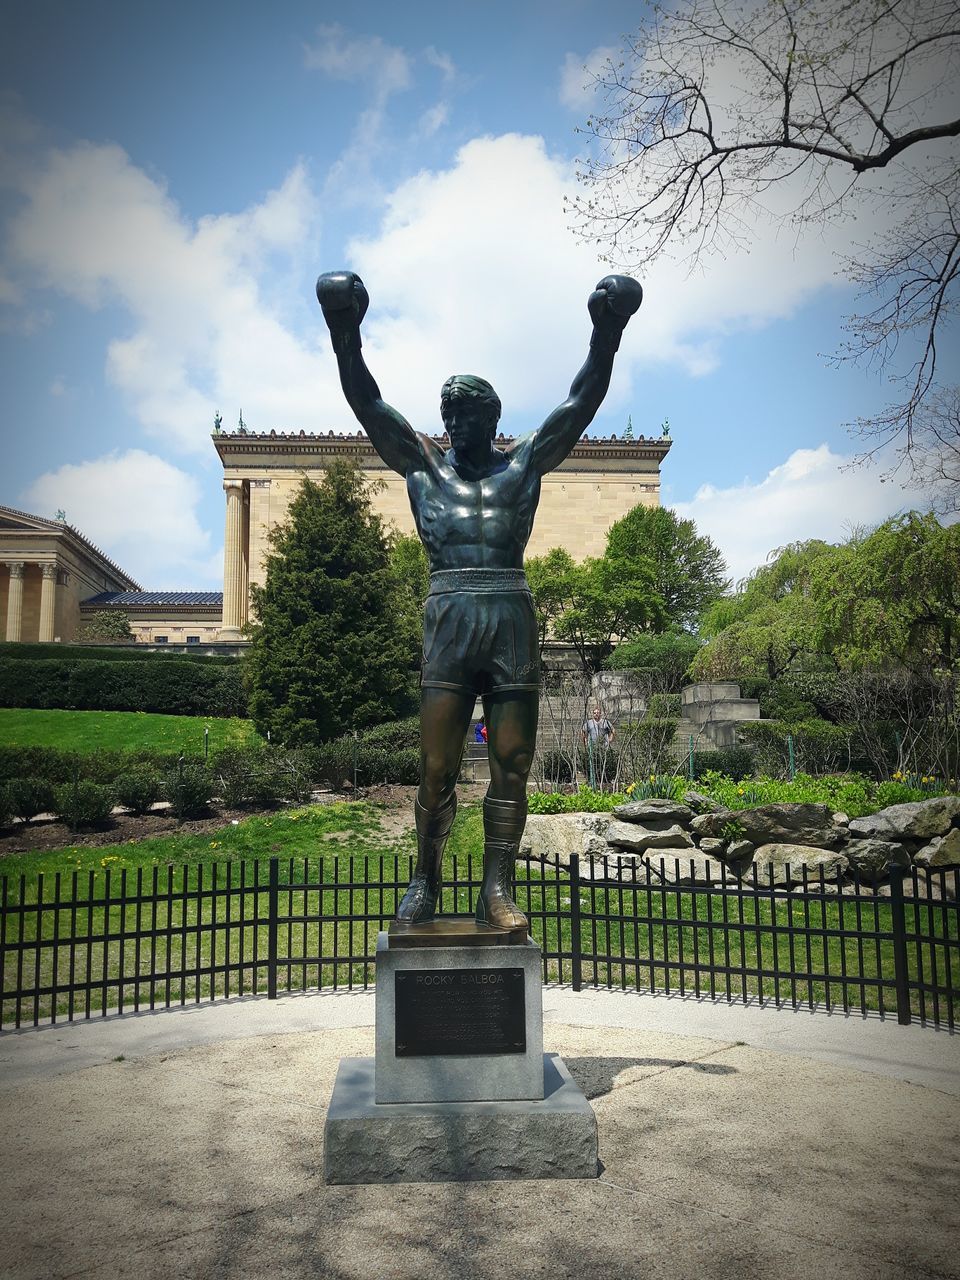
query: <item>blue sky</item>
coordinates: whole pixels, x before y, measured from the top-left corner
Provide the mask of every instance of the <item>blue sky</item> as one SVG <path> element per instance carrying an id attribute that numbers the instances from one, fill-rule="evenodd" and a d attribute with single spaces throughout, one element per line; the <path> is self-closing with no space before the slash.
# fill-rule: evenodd
<path id="1" fill-rule="evenodd" d="M 5 389 L 1 502 L 51 517 L 58 510 L 149 587 L 204 588 L 221 584 L 223 508 L 220 466 L 209 440 L 214 413 L 257 430 L 352 430 L 312 286 L 320 270 L 359 269 L 372 295 L 364 348 L 385 395 L 421 429 L 438 430 L 438 388 L 451 371 L 476 372 L 493 380 L 503 400 L 505 431 L 531 430 L 565 395 L 590 339 L 585 297 L 606 268 L 569 230 L 562 197 L 575 193 L 574 162 L 586 144 L 574 131 L 592 109 L 581 68 L 635 23 L 638 6 L 618 3 L 368 4 L 354 13 L 323 3 L 142 4 L 9 3 L 0 10 L 0 370 Z M 657 436 L 668 418 L 674 444 L 663 471 L 663 498 L 715 538 L 739 577 L 784 542 L 815 536 L 831 539 L 919 502 L 878 470 L 846 470 L 854 446 L 843 424 L 886 403 L 890 391 L 875 371 L 829 366 L 853 292 L 836 276 L 837 256 L 853 233 L 841 227 L 796 243 L 772 222 L 758 226 L 745 251 L 712 261 L 694 277 L 669 262 L 648 275 L 644 308 L 626 332 L 611 392 L 590 434 L 621 433 L 630 415 L 636 432 Z"/>

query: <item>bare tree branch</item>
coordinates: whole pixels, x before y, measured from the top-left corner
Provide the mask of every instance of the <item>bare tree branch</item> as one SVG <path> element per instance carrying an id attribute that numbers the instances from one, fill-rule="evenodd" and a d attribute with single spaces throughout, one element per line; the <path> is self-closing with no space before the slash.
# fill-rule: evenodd
<path id="1" fill-rule="evenodd" d="M 957 306 L 960 269 L 960 172 L 955 84 L 960 80 L 960 19 L 955 0 L 733 0 L 680 0 L 668 9 L 656 6 L 653 18 L 594 79 L 602 109 L 585 124 L 591 150 L 577 174 L 587 192 L 569 203 L 574 225 L 581 234 L 603 246 L 608 261 L 639 271 L 664 254 L 680 250 L 693 267 L 706 255 L 749 243 L 758 216 L 782 216 L 765 199 L 801 178 L 790 217 L 797 226 L 852 216 L 864 202 L 882 208 L 895 228 L 844 266 L 871 305 L 848 321 L 848 339 L 838 357 L 886 365 L 903 341 L 916 344 L 917 355 L 899 400 L 875 418 L 855 424 L 866 441 L 862 461 L 893 441 L 918 479 L 928 474 L 932 459 L 922 450 L 936 445 L 920 409 L 937 389 L 937 337 Z M 865 175 L 884 174 L 863 185 Z"/>

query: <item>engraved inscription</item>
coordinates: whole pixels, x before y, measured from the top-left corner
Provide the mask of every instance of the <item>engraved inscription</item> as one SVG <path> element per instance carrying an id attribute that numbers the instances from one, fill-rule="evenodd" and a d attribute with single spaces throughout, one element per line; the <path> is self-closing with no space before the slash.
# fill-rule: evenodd
<path id="1" fill-rule="evenodd" d="M 487 968 L 479 969 L 398 970 L 395 976 L 395 1051 L 397 1057 L 508 1054 L 526 1052 L 525 1026 L 524 970 L 520 968 Z"/>

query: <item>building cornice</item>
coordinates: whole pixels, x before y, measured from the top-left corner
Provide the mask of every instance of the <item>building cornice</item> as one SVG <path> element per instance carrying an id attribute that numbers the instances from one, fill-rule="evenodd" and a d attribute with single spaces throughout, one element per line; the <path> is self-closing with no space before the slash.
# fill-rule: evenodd
<path id="1" fill-rule="evenodd" d="M 363 466 L 377 469 L 385 467 L 367 436 L 361 432 L 350 434 L 313 434 L 302 431 L 295 433 L 271 431 L 267 433 L 219 433 L 212 436 L 213 443 L 225 468 L 246 459 L 271 457 L 282 465 L 295 466 L 297 459 L 304 458 L 321 465 L 324 459 L 348 459 L 360 462 Z M 614 437 L 583 437 L 558 469 L 577 470 L 578 464 L 599 462 L 636 463 L 641 461 L 661 463 L 673 444 L 669 438 L 624 440 Z M 494 443 L 501 448 L 513 442 L 514 438 L 500 434 Z M 428 437 L 443 448 L 449 447 L 449 436 Z"/>

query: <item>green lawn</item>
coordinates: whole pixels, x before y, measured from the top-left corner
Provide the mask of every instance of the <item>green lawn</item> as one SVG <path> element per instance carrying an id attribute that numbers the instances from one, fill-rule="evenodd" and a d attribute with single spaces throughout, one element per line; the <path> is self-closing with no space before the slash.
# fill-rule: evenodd
<path id="1" fill-rule="evenodd" d="M 191 754 L 202 753 L 204 749 L 204 729 L 209 727 L 209 750 L 213 752 L 228 745 L 237 745 L 260 740 L 251 721 L 245 719 L 165 715 L 139 712 L 26 709 L 0 709 L 0 744 L 18 746 L 47 746 L 86 754 L 98 750 L 133 750 L 144 749 Z"/>
<path id="2" fill-rule="evenodd" d="M 279 990 L 369 984 L 374 978 L 373 954 L 377 932 L 392 918 L 407 879 L 414 844 L 412 831 L 388 842 L 369 803 L 347 803 L 276 812 L 202 835 L 176 835 L 105 849 L 75 847 L 5 859 L 3 1026 L 15 1019 L 18 989 L 23 1020 L 72 1012 L 63 985 L 85 984 L 71 1005 L 75 1016 L 105 1007 L 150 1005 L 186 1002 L 266 988 L 269 932 L 266 922 L 270 857 L 279 857 L 277 950 Z M 768 898 L 585 883 L 580 890 L 582 977 L 585 985 L 710 993 L 712 971 L 717 996 L 767 995 L 784 1001 L 843 1003 L 841 978 L 848 978 L 847 999 L 852 1007 L 878 1008 L 879 991 L 869 980 L 884 975 L 884 1009 L 895 1010 L 890 903 L 884 900 Z M 533 935 L 550 954 L 545 977 L 570 982 L 572 923 L 568 873 L 534 863 L 519 869 L 518 902 L 530 915 Z M 907 905 L 907 931 L 939 940 L 907 945 L 910 974 L 943 984 L 949 962 L 952 991 L 960 990 L 956 913 L 931 902 Z M 473 887 L 445 893 L 442 911 L 468 912 L 479 874 L 482 822 L 479 806 L 464 806 L 453 829 L 445 863 L 446 880 L 467 878 L 471 853 Z M 781 976 L 791 968 L 805 976 L 793 981 Z M 939 1015 L 946 1021 L 946 1001 L 941 997 Z"/>

